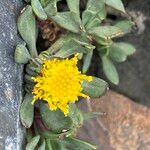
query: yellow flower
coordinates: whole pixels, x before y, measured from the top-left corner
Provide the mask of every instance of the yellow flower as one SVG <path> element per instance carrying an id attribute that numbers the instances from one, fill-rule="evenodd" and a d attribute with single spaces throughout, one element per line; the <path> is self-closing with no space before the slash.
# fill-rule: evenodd
<path id="1" fill-rule="evenodd" d="M 74 58 L 68 59 L 68 58 L 63 60 L 57 59 L 56 58 L 51 60 L 45 60 L 42 67 L 40 75 L 36 77 L 33 77 L 33 79 L 36 83 L 33 90 L 34 98 L 33 103 L 38 100 L 42 100 L 47 101 L 49 106 L 50 110 L 56 110 L 57 108 L 64 112 L 65 116 L 67 116 L 69 112 L 69 108 L 68 104 L 71 103 L 75 103 L 73 102 L 78 101 L 78 97 L 90 98 L 89 97 L 89 96 L 82 93 L 82 89 L 81 84 L 83 80 L 92 81 L 92 77 L 91 76 L 87 76 L 81 73 L 78 69 L 77 64 L 78 60 L 77 56 L 73 57 Z"/>

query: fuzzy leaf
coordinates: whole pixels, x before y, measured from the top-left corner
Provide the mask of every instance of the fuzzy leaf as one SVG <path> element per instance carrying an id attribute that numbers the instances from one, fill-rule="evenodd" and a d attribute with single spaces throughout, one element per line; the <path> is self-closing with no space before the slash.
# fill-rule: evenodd
<path id="1" fill-rule="evenodd" d="M 66 149 L 64 143 L 63 145 L 62 140 L 50 140 L 52 147 L 53 150 L 68 150 L 70 149 Z"/>
<path id="2" fill-rule="evenodd" d="M 73 123 L 73 128 L 75 128 L 75 129 L 81 126 L 82 124 L 83 126 L 83 116 L 81 111 L 79 110 L 81 109 L 77 109 L 79 108 L 75 105 L 77 104 L 70 104 L 69 107 L 69 117 L 72 119 Z"/>
<path id="3" fill-rule="evenodd" d="M 69 8 L 70 10 L 71 11 L 77 14 L 78 16 L 79 14 L 79 0 L 66 0 Z"/>
<path id="4" fill-rule="evenodd" d="M 35 150 L 36 147 L 40 139 L 40 136 L 38 135 L 34 137 L 31 139 L 31 140 L 26 146 L 25 150 Z"/>
<path id="5" fill-rule="evenodd" d="M 52 16 L 51 19 L 57 23 L 57 24 L 66 29 L 75 33 L 78 33 L 80 30 L 80 25 L 78 21 L 79 20 L 75 20 L 75 16 L 73 12 L 60 12 L 62 13 L 57 13 L 57 14 L 56 16 Z"/>
<path id="6" fill-rule="evenodd" d="M 37 56 L 36 43 L 36 26 L 35 17 L 32 11 L 32 7 L 28 5 L 19 17 L 18 20 L 17 24 L 19 32 L 22 37 L 27 44 L 28 47 L 31 55 L 32 57 L 36 57 Z"/>
<path id="7" fill-rule="evenodd" d="M 96 27 L 90 30 L 89 33 L 95 37 L 99 37 L 104 39 L 108 39 L 112 38 L 117 37 L 123 34 L 123 33 L 120 28 L 119 28 L 115 26 L 99 26 L 101 27 Z"/>
<path id="8" fill-rule="evenodd" d="M 112 60 L 108 60 L 110 59 L 105 56 L 102 57 L 102 61 L 103 69 L 104 73 L 109 80 L 114 84 L 117 85 L 119 82 L 119 78 L 116 68 L 113 63 L 113 62 L 110 61 Z"/>
<path id="9" fill-rule="evenodd" d="M 86 29 L 87 31 L 93 29 L 91 28 L 98 27 L 100 24 L 100 20 L 97 18 L 95 18 L 89 22 L 86 26 Z"/>
<path id="10" fill-rule="evenodd" d="M 53 150 L 50 139 L 46 139 L 46 150 Z"/>
<path id="11" fill-rule="evenodd" d="M 42 143 L 39 147 L 38 150 L 45 150 L 46 146 L 46 143 L 44 139 Z"/>
<path id="12" fill-rule="evenodd" d="M 83 92 L 84 93 L 90 96 L 91 97 L 99 97 L 107 90 L 108 86 L 108 84 L 103 80 L 99 78 L 95 77 L 93 77 L 93 80 L 91 82 L 85 81 L 84 80 L 82 84 Z"/>
<path id="13" fill-rule="evenodd" d="M 122 21 L 118 22 L 115 26 L 119 28 L 124 34 L 129 33 L 132 29 L 132 28 L 134 25 L 135 24 L 131 21 L 125 20 L 127 21 Z"/>
<path id="14" fill-rule="evenodd" d="M 99 25 L 100 24 L 102 20 L 106 18 L 106 9 L 104 4 L 104 0 L 89 0 L 87 4 L 86 10 L 84 11 L 82 15 L 82 19 L 83 23 L 86 28 L 86 29 L 90 29 L 90 27 L 94 27 L 98 25 L 98 21 L 99 21 Z"/>
<path id="15" fill-rule="evenodd" d="M 65 146 L 67 148 L 71 150 L 92 150 L 96 149 L 96 147 L 86 142 L 82 141 L 81 140 L 69 137 L 67 138 L 65 138 L 62 142 Z"/>
<path id="16" fill-rule="evenodd" d="M 31 0 L 31 5 L 34 12 L 38 18 L 42 20 L 46 20 L 47 18 L 47 16 L 39 0 Z"/>
<path id="17" fill-rule="evenodd" d="M 45 7 L 53 0 L 40 0 L 41 5 L 44 7 Z"/>
<path id="18" fill-rule="evenodd" d="M 57 41 L 56 39 L 56 42 L 47 49 L 46 52 L 48 52 L 50 55 L 57 52 L 68 40 L 68 37 L 64 36 L 60 37 Z"/>
<path id="19" fill-rule="evenodd" d="M 85 53 L 89 51 L 88 47 L 89 48 L 92 48 L 90 44 L 89 46 L 87 43 L 80 42 L 76 40 L 72 39 L 70 40 L 63 45 L 61 49 L 60 47 L 60 49 L 55 55 L 56 57 L 65 58 L 77 53 Z"/>
<path id="20" fill-rule="evenodd" d="M 52 0 L 46 5 L 45 9 L 44 7 L 45 12 L 50 19 L 51 17 L 56 15 L 57 13 L 57 8 L 56 3 L 57 5 L 57 0 Z"/>
<path id="21" fill-rule="evenodd" d="M 127 56 L 122 49 L 119 48 L 116 44 L 112 44 L 109 48 L 109 55 L 111 58 L 113 60 L 117 62 L 124 62 L 127 58 Z"/>
<path id="22" fill-rule="evenodd" d="M 127 56 L 132 55 L 134 53 L 135 53 L 136 50 L 134 46 L 128 43 L 122 42 L 117 42 L 119 43 L 114 43 L 114 46 L 119 49 L 123 51 Z"/>
<path id="23" fill-rule="evenodd" d="M 20 63 L 25 64 L 31 59 L 31 57 L 27 49 L 24 44 L 18 44 L 16 47 L 15 54 L 14 58 L 16 63 Z"/>
<path id="24" fill-rule="evenodd" d="M 23 102 L 20 109 L 20 116 L 22 124 L 27 128 L 30 128 L 33 122 L 34 112 L 34 105 L 31 104 L 31 103 L 33 99 L 33 95 L 31 94 L 26 94 L 24 98 Z"/>
<path id="25" fill-rule="evenodd" d="M 105 3 L 109 6 L 114 8 L 124 13 L 125 13 L 125 9 L 121 0 L 105 0 Z"/>
<path id="26" fill-rule="evenodd" d="M 79 7 L 80 0 L 67 0 L 67 3 L 69 8 L 73 15 L 73 17 L 75 21 L 75 22 L 81 26 L 83 25 L 81 25 L 81 21 Z M 81 27 L 80 27 L 81 29 L 83 28 Z"/>
<path id="27" fill-rule="evenodd" d="M 93 50 L 89 51 L 91 52 L 86 53 L 83 59 L 83 63 L 82 72 L 85 73 L 86 73 L 90 66 L 93 54 Z"/>
<path id="28" fill-rule="evenodd" d="M 63 129 L 67 130 L 71 128 L 72 126 L 72 121 L 70 117 L 65 117 L 63 113 L 64 112 L 59 111 L 61 110 L 51 111 L 49 108 L 47 104 L 43 103 L 41 103 L 40 107 L 40 111 L 42 118 L 43 122 L 47 128 L 51 130 L 56 133 L 61 133 Z"/>

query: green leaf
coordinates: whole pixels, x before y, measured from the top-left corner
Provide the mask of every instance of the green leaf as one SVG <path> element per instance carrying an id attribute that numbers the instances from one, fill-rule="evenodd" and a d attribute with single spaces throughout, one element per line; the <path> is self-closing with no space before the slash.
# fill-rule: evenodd
<path id="1" fill-rule="evenodd" d="M 77 109 L 79 108 L 75 105 L 77 104 L 70 104 L 69 107 L 69 116 L 72 120 L 73 122 L 73 128 L 76 129 L 81 126 L 83 125 L 83 116 L 81 111 L 79 110 L 81 109 Z"/>
<path id="2" fill-rule="evenodd" d="M 97 18 L 95 18 L 89 22 L 86 26 L 87 27 L 85 27 L 87 31 L 91 30 L 92 28 L 97 27 L 100 25 L 100 20 Z"/>
<path id="3" fill-rule="evenodd" d="M 122 42 L 117 42 L 119 43 L 114 43 L 114 46 L 119 49 L 121 50 L 119 51 L 123 51 L 127 56 L 134 54 L 132 53 L 135 53 L 136 50 L 134 46 L 128 43 Z"/>
<path id="4" fill-rule="evenodd" d="M 69 150 L 67 149 L 66 149 L 64 144 L 63 144 L 61 140 L 50 140 L 52 147 L 53 150 Z"/>
<path id="5" fill-rule="evenodd" d="M 96 27 L 90 30 L 89 33 L 95 37 L 97 37 L 105 39 L 110 39 L 116 37 L 117 37 L 123 34 L 123 33 L 120 28 L 119 28 L 115 26 L 99 26 L 101 27 Z"/>
<path id="6" fill-rule="evenodd" d="M 104 113 L 100 112 L 91 112 L 87 113 L 83 113 L 84 122 L 85 121 L 93 118 L 97 118 L 96 117 L 104 115 Z"/>
<path id="7" fill-rule="evenodd" d="M 109 54 L 112 59 L 117 62 L 122 62 L 126 60 L 127 56 L 132 55 L 135 51 L 135 49 L 131 44 L 122 42 L 117 42 L 119 43 L 113 43 L 109 48 Z"/>
<path id="8" fill-rule="evenodd" d="M 118 47 L 117 44 L 112 44 L 109 48 L 109 55 L 111 58 L 113 60 L 117 62 L 123 62 L 127 59 L 127 55 L 125 54 L 123 50 Z"/>
<path id="9" fill-rule="evenodd" d="M 41 103 L 40 107 L 40 111 L 42 118 L 43 122 L 47 128 L 51 130 L 56 133 L 60 133 L 64 130 L 69 130 L 72 126 L 72 121 L 70 117 L 65 117 L 63 113 L 64 112 L 59 111 L 61 110 L 52 111 L 49 109 L 48 104 L 42 103 Z"/>
<path id="10" fill-rule="evenodd" d="M 50 139 L 46 139 L 46 150 L 53 150 Z"/>
<path id="11" fill-rule="evenodd" d="M 92 150 L 96 149 L 96 147 L 88 143 L 74 138 L 68 137 L 69 138 L 65 138 L 62 142 L 65 146 L 67 148 L 71 150 Z"/>
<path id="12" fill-rule="evenodd" d="M 34 105 L 31 104 L 31 103 L 33 99 L 33 95 L 31 94 L 26 94 L 24 98 L 23 102 L 20 109 L 20 116 L 22 124 L 27 128 L 30 128 L 33 122 L 34 112 Z"/>
<path id="13" fill-rule="evenodd" d="M 57 5 L 56 7 L 57 3 L 57 0 L 51 0 L 46 6 L 44 9 L 46 14 L 47 14 L 48 18 L 52 18 L 51 17 L 56 15 L 57 13 Z"/>
<path id="14" fill-rule="evenodd" d="M 85 73 L 86 73 L 90 66 L 93 54 L 93 50 L 89 51 L 91 52 L 86 53 L 83 59 L 83 63 L 82 72 Z"/>
<path id="15" fill-rule="evenodd" d="M 44 139 L 42 143 L 39 147 L 38 150 L 45 150 L 46 146 L 46 143 Z"/>
<path id="16" fill-rule="evenodd" d="M 105 0 L 105 3 L 109 6 L 114 8 L 124 13 L 125 13 L 125 9 L 121 0 Z"/>
<path id="17" fill-rule="evenodd" d="M 14 58 L 16 63 L 20 63 L 25 64 L 31 59 L 31 57 L 27 49 L 24 44 L 19 44 L 16 46 Z"/>
<path id="18" fill-rule="evenodd" d="M 102 61 L 103 69 L 104 73 L 109 80 L 114 84 L 117 85 L 119 82 L 119 78 L 116 68 L 113 63 L 113 62 L 110 61 L 112 60 L 108 60 L 110 59 L 105 56 L 102 57 Z"/>
<path id="19" fill-rule="evenodd" d="M 64 44 L 60 49 L 55 55 L 56 57 L 65 58 L 77 53 L 85 53 L 89 51 L 88 47 L 89 48 L 94 48 L 90 46 L 92 45 L 90 45 L 86 43 L 77 41 L 78 40 L 71 39 L 69 40 L 65 43 Z"/>
<path id="20" fill-rule="evenodd" d="M 126 20 L 125 21 L 121 21 L 116 24 L 115 26 L 119 28 L 124 34 L 131 32 L 133 26 L 135 25 L 134 22 Z"/>
<path id="21" fill-rule="evenodd" d="M 80 30 L 81 29 L 83 28 L 81 24 L 81 20 L 80 15 L 79 6 L 80 0 L 66 0 L 69 8 L 72 13 L 73 17 L 73 18 L 78 25 L 80 26 Z"/>
<path id="22" fill-rule="evenodd" d="M 57 23 L 57 24 L 66 29 L 75 33 L 78 33 L 80 30 L 80 26 L 79 22 L 75 20 L 75 16 L 73 12 L 60 12 L 62 13 L 57 13 L 57 14 L 56 16 L 52 16 L 51 19 Z"/>
<path id="23" fill-rule="evenodd" d="M 90 96 L 91 97 L 99 97 L 107 90 L 108 86 L 108 84 L 103 80 L 99 78 L 95 77 L 92 78 L 94 79 L 90 82 L 86 81 L 83 81 L 82 86 L 83 90 L 83 94 L 84 92 L 85 94 Z"/>
<path id="24" fill-rule="evenodd" d="M 46 20 L 47 18 L 47 16 L 39 0 L 31 0 L 31 5 L 34 12 L 37 16 L 38 18 L 42 20 Z"/>
<path id="25" fill-rule="evenodd" d="M 87 4 L 86 10 L 84 11 L 82 15 L 82 19 L 83 23 L 87 30 L 88 29 L 89 29 L 98 25 L 98 21 L 99 23 L 100 24 L 102 20 L 106 18 L 106 11 L 104 0 L 89 0 Z"/>
<path id="26" fill-rule="evenodd" d="M 21 36 L 27 44 L 27 45 L 29 49 L 29 51 L 32 57 L 36 57 L 37 56 L 36 43 L 36 26 L 35 17 L 32 11 L 32 7 L 28 5 L 27 6 L 25 9 L 21 14 L 18 19 L 17 25 L 18 27 L 19 32 Z"/>
<path id="27" fill-rule="evenodd" d="M 61 37 L 57 40 L 56 41 L 54 44 L 49 47 L 46 51 L 47 52 L 51 55 L 54 53 L 55 53 L 68 41 L 68 37 L 64 36 Z M 45 52 L 45 51 L 44 50 L 44 52 Z"/>
<path id="28" fill-rule="evenodd" d="M 44 7 L 45 7 L 52 1 L 54 0 L 40 0 L 41 5 Z"/>
<path id="29" fill-rule="evenodd" d="M 79 8 L 79 0 L 66 0 L 69 8 L 70 10 L 71 11 L 75 13 L 79 16 L 80 15 Z"/>
<path id="30" fill-rule="evenodd" d="M 31 139 L 31 140 L 26 146 L 25 150 L 35 150 L 36 147 L 40 139 L 40 136 L 38 135 L 34 137 Z"/>

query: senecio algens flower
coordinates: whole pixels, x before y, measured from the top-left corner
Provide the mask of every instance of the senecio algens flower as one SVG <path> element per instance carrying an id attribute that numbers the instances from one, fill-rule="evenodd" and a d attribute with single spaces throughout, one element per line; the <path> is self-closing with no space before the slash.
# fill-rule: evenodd
<path id="1" fill-rule="evenodd" d="M 59 59 L 55 58 L 53 59 L 45 60 L 41 69 L 41 73 L 37 76 L 33 78 L 34 82 L 36 82 L 36 83 L 33 89 L 34 99 L 32 103 L 33 103 L 38 100 L 43 100 L 48 102 L 48 107 L 49 105 L 50 110 L 54 110 L 59 109 L 63 112 L 65 116 L 67 116 L 69 112 L 69 103 L 73 103 L 76 101 L 78 101 L 78 97 L 81 97 L 89 99 L 89 96 L 82 93 L 82 89 L 81 85 L 84 80 L 88 81 L 92 81 L 92 77 L 83 74 L 79 71 L 77 66 L 78 60 L 77 55 L 70 59 Z"/>

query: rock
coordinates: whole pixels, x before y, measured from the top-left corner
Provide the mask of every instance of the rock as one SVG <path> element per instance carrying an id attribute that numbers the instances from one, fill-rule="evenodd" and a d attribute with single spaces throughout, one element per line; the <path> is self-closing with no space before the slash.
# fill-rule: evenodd
<path id="1" fill-rule="evenodd" d="M 1 0 L 0 3 L 0 150 L 20 150 L 23 142 L 24 128 L 23 130 L 19 120 L 19 111 L 20 105 L 22 98 L 22 70 L 23 70 L 22 66 L 16 64 L 13 57 L 14 55 L 14 50 L 16 45 L 19 40 L 17 33 L 16 21 L 18 14 L 21 4 L 20 0 Z"/>
<path id="2" fill-rule="evenodd" d="M 82 129 L 78 131 L 78 134 L 79 138 L 84 139 L 89 142 L 98 145 L 98 150 L 150 150 L 150 116 L 150 110 L 148 107 L 140 105 L 136 103 L 124 96 L 119 94 L 112 91 L 108 91 L 106 95 L 101 98 L 97 99 L 91 99 L 90 102 L 83 101 L 80 103 L 80 107 L 86 111 L 87 111 L 87 107 L 88 108 L 94 111 L 99 111 L 104 112 L 107 114 L 90 121 L 86 121 L 83 128 Z"/>
<path id="3" fill-rule="evenodd" d="M 127 61 L 116 65 L 119 74 L 120 80 L 120 84 L 116 86 L 111 84 L 110 88 L 129 97 L 135 101 L 142 104 L 149 106 L 150 106 L 150 67 L 147 65 L 150 64 L 150 49 L 149 51 L 150 44 L 149 40 L 150 38 L 150 34 L 148 34 L 150 31 L 150 9 L 149 0 L 145 0 L 141 2 L 141 0 L 123 0 L 126 2 L 125 4 L 127 11 L 130 15 L 136 24 L 137 26 L 137 30 L 135 30 L 131 33 L 122 38 L 117 39 L 117 41 L 121 41 L 128 42 L 134 45 L 136 49 L 136 52 L 126 60 Z M 103 73 L 101 64 L 100 60 L 96 54 L 93 60 L 93 63 L 90 71 L 95 75 L 107 80 Z M 115 19 L 111 18 L 113 23 L 114 22 L 124 19 L 120 16 L 118 14 Z"/>
<path id="4" fill-rule="evenodd" d="M 139 0 L 133 0 L 129 2 L 127 6 L 127 10 L 133 18 L 137 25 L 137 30 L 123 38 L 122 40 L 124 40 L 133 44 L 136 48 L 136 52 L 133 56 L 129 57 L 127 61 L 116 66 L 119 73 L 120 79 L 120 84 L 117 86 L 112 86 L 113 89 L 128 96 L 134 100 L 140 103 L 145 105 L 150 106 L 150 67 L 147 65 L 150 64 L 150 49 L 149 51 L 150 44 L 149 40 L 150 38 L 150 34 L 148 34 L 150 31 L 150 9 L 149 0 L 146 0 L 142 2 Z"/>

